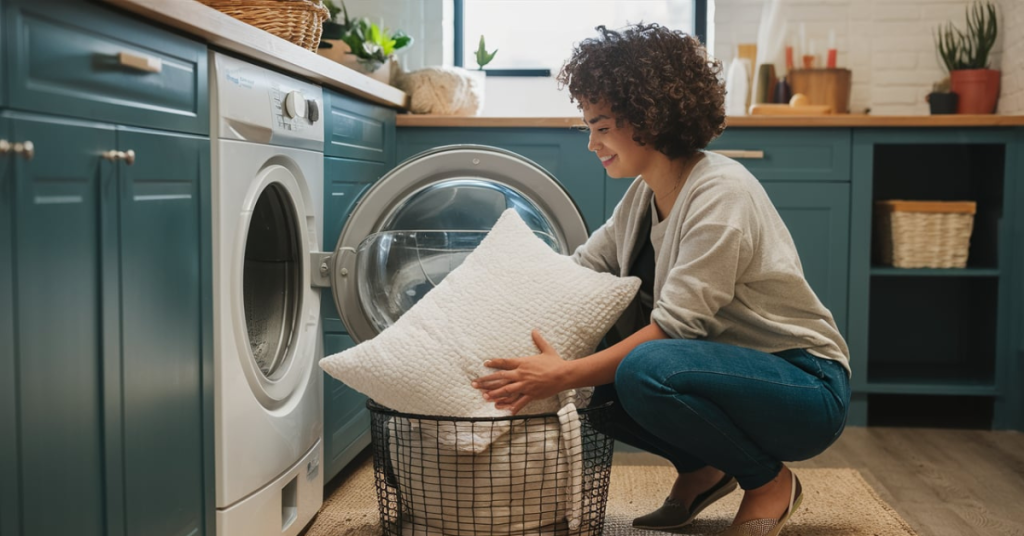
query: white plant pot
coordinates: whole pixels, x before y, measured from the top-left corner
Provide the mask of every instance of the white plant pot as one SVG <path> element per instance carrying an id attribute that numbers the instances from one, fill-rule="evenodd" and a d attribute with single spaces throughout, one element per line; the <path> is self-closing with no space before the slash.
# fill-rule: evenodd
<path id="1" fill-rule="evenodd" d="M 469 76 L 471 80 L 471 91 L 478 97 L 479 105 L 476 114 L 478 116 L 483 115 L 485 105 L 486 83 L 487 77 L 486 72 L 479 70 L 468 70 L 467 68 L 466 72 Z"/>

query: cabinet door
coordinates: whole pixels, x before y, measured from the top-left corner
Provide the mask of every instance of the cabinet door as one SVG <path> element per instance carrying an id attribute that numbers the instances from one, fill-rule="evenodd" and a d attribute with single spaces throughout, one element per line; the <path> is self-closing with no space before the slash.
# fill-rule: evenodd
<path id="1" fill-rule="evenodd" d="M 367 397 L 325 373 L 324 378 L 324 406 L 325 470 L 324 479 L 325 483 L 338 474 L 370 441 L 370 416 L 366 405 Z M 337 353 L 354 346 L 354 342 L 346 334 L 326 334 L 325 339 L 325 355 Z"/>
<path id="2" fill-rule="evenodd" d="M 95 124 L 17 115 L 12 122 L 12 139 L 33 142 L 35 153 L 32 159 L 11 155 L 14 175 L 14 306 L 16 353 L 17 424 L 21 536 L 120 534 L 116 513 L 105 511 L 107 491 L 120 485 L 115 453 L 107 448 L 118 443 L 115 411 L 104 412 L 110 396 L 118 391 L 118 339 L 116 325 L 111 329 L 105 320 L 118 318 L 117 266 L 106 262 L 112 247 L 116 249 L 116 186 L 112 166 L 98 156 L 116 145 L 114 129 Z"/>
<path id="3" fill-rule="evenodd" d="M 350 213 L 361 196 L 372 184 L 383 176 L 389 168 L 383 163 L 371 162 L 327 157 L 324 161 L 325 182 L 324 195 L 324 215 L 323 244 L 326 251 L 332 251 L 335 247 Z M 330 290 L 324 290 L 321 296 L 321 306 L 325 332 L 345 332 L 335 305 L 333 296 Z"/>
<path id="4" fill-rule="evenodd" d="M 121 211 L 120 228 L 120 267 L 122 298 L 122 319 L 124 496 L 126 533 L 160 536 L 204 534 L 202 380 L 200 204 L 201 188 L 209 172 L 209 140 L 192 136 L 124 128 L 118 129 L 118 150 L 135 154 L 133 163 L 121 159 L 118 166 Z"/>
<path id="5" fill-rule="evenodd" d="M 13 183 L 11 169 L 12 154 L 8 151 L 0 153 L 0 535 L 19 534 L 17 523 L 18 501 L 17 461 L 16 457 L 18 436 L 16 420 L 17 395 L 15 377 L 14 345 L 13 286 L 12 261 L 13 257 L 12 238 Z M 9 120 L 0 116 L 0 144 L 12 142 Z"/>
<path id="6" fill-rule="evenodd" d="M 841 332 L 846 336 L 846 328 L 849 258 L 850 192 L 848 183 L 795 183 L 774 182 L 762 184 L 789 230 L 798 251 L 805 276 L 810 285 L 824 305 L 830 309 Z"/>

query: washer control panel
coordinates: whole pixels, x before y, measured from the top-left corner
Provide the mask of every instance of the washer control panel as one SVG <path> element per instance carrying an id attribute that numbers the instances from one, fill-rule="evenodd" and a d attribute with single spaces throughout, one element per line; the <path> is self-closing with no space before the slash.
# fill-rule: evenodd
<path id="1" fill-rule="evenodd" d="M 323 93 L 320 87 L 217 52 L 211 52 L 211 111 L 216 136 L 222 138 L 321 150 L 323 149 L 324 125 L 321 112 L 323 105 Z"/>

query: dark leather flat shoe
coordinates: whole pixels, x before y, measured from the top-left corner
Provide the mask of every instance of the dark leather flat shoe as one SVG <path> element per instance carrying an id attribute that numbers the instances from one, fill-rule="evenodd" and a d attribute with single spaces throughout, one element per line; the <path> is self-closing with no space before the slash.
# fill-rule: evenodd
<path id="1" fill-rule="evenodd" d="M 718 500 L 735 490 L 738 486 L 737 480 L 726 474 L 721 480 L 709 489 L 696 497 L 689 507 L 685 506 L 671 498 L 666 498 L 662 506 L 650 513 L 634 519 L 632 525 L 636 528 L 655 530 L 671 530 L 681 528 L 690 524 L 699 513 Z"/>

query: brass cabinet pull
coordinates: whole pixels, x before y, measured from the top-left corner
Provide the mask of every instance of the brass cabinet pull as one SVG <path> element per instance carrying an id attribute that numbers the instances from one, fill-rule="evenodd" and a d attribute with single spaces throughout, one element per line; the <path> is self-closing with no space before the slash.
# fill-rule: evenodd
<path id="1" fill-rule="evenodd" d="M 32 141 L 26 141 L 24 142 L 18 142 L 13 145 L 12 149 L 14 153 L 23 156 L 27 160 L 32 160 L 34 157 L 34 145 Z"/>
<path id="2" fill-rule="evenodd" d="M 762 150 L 713 150 L 710 152 L 714 152 L 723 156 L 736 159 L 765 159 L 765 152 Z"/>
<path id="3" fill-rule="evenodd" d="M 158 58 L 121 51 L 118 55 L 119 64 L 125 67 L 144 72 L 153 73 L 160 73 L 162 70 L 162 60 Z"/>
<path id="4" fill-rule="evenodd" d="M 131 165 L 135 162 L 136 156 L 135 152 L 130 149 L 126 151 L 110 150 L 101 153 L 103 158 L 110 161 L 124 161 L 127 165 Z"/>

